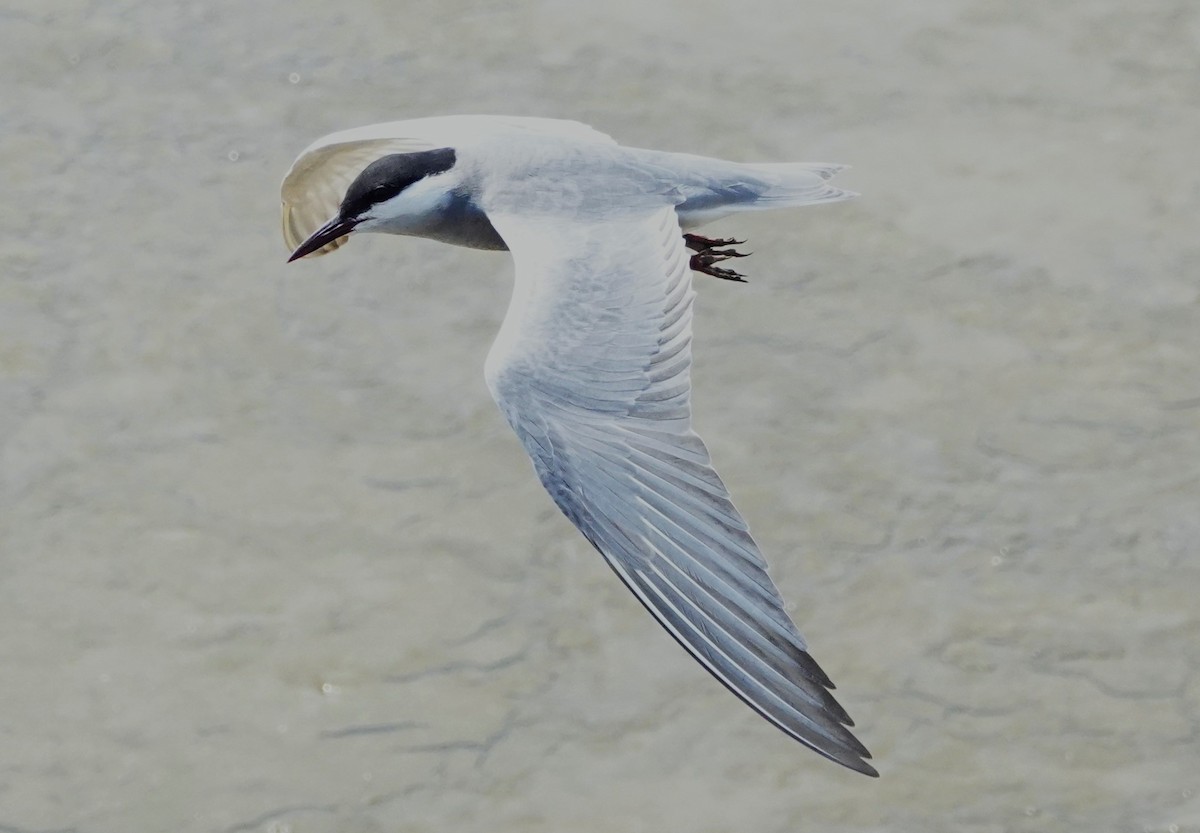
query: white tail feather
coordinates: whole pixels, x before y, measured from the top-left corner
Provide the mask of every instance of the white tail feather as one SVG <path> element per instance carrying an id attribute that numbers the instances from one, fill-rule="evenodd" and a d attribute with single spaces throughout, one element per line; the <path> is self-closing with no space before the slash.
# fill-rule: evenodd
<path id="1" fill-rule="evenodd" d="M 759 194 L 755 204 L 749 204 L 746 208 L 764 208 L 790 207 L 845 200 L 859 195 L 855 192 L 829 185 L 828 180 L 850 166 L 833 163 L 756 163 L 745 165 L 769 186 Z"/>

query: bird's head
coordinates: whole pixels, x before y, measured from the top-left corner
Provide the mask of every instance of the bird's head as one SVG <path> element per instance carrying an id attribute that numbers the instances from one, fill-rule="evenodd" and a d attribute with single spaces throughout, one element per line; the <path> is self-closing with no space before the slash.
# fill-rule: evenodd
<path id="1" fill-rule="evenodd" d="M 303 257 L 352 232 L 415 233 L 428 224 L 450 198 L 453 185 L 442 175 L 454 168 L 456 155 L 452 147 L 433 150 L 385 155 L 368 165 L 349 185 L 336 215 L 299 245 L 289 258 L 289 262 Z"/>

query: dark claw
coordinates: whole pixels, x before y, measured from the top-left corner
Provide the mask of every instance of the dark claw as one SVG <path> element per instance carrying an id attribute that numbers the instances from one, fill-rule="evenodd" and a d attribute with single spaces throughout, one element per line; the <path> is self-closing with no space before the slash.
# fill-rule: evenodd
<path id="1" fill-rule="evenodd" d="M 688 266 L 694 271 L 709 275 L 720 279 L 746 283 L 745 276 L 733 270 L 716 267 L 714 263 L 727 259 L 727 257 L 713 257 L 712 253 L 702 252 L 692 256 Z"/>
<path id="2" fill-rule="evenodd" d="M 745 276 L 733 270 L 716 267 L 714 264 L 733 258 L 747 257 L 749 253 L 742 253 L 732 249 L 719 249 L 715 247 L 740 245 L 746 242 L 733 239 L 713 239 L 691 234 L 684 234 L 685 245 L 698 253 L 690 258 L 689 266 L 692 270 L 724 280 L 746 283 Z"/>

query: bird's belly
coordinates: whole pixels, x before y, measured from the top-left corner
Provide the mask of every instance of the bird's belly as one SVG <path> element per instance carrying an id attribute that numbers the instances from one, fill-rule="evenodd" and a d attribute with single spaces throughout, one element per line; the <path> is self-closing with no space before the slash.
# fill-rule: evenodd
<path id="1" fill-rule="evenodd" d="M 727 205 L 720 205 L 706 204 L 700 200 L 689 200 L 677 206 L 676 210 L 681 228 L 686 232 L 731 215 L 735 212 Z"/>

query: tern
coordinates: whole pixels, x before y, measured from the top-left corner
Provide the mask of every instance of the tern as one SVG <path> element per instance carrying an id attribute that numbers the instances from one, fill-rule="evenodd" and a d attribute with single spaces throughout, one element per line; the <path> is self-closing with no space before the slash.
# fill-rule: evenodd
<path id="1" fill-rule="evenodd" d="M 767 565 L 691 423 L 692 271 L 738 282 L 744 276 L 715 264 L 744 255 L 731 247 L 744 241 L 692 235 L 691 230 L 731 214 L 839 201 L 856 195 L 828 183 L 843 165 L 796 163 L 739 163 L 698 156 L 626 147 L 585 124 L 553 119 L 492 116 L 447 116 L 385 123 L 329 134 L 302 151 L 282 182 L 282 226 L 291 261 L 340 248 L 356 232 L 380 232 L 429 238 L 466 247 L 510 251 L 516 267 L 513 296 L 485 365 L 486 383 L 552 499 L 661 625 L 721 683 L 779 729 L 828 758 L 860 773 L 876 776 L 868 751 L 848 729 L 854 723 L 831 693 L 834 684 L 814 660 L 767 572 Z"/>

